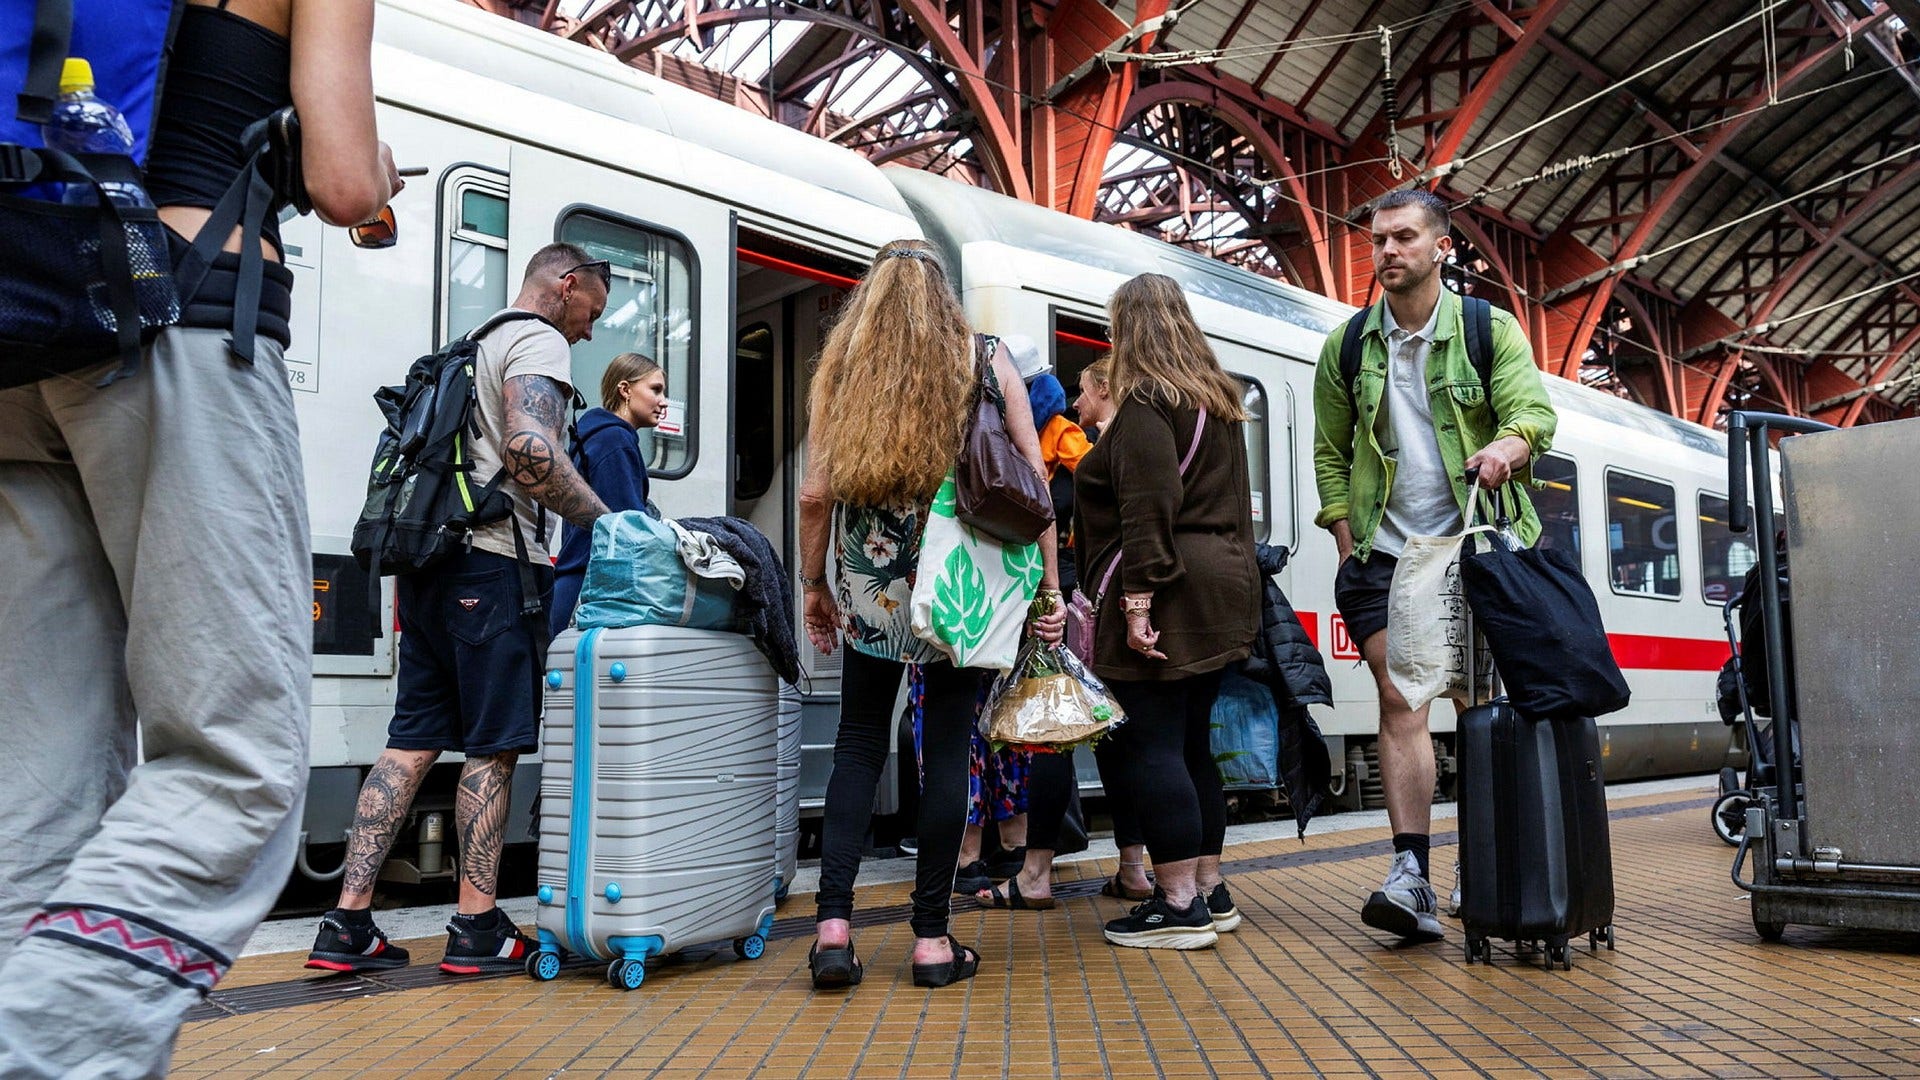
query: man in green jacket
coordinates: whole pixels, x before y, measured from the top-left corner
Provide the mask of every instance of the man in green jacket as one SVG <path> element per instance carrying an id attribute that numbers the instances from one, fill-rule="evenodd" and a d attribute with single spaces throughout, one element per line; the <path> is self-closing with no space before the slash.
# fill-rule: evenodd
<path id="1" fill-rule="evenodd" d="M 1529 545 L 1539 536 L 1539 522 L 1523 490 L 1531 483 L 1531 462 L 1548 449 L 1557 421 L 1522 330 L 1510 312 L 1492 309 L 1492 377 L 1484 384 L 1469 355 L 1460 297 L 1443 287 L 1439 269 L 1452 245 L 1446 202 L 1427 190 L 1392 191 L 1374 204 L 1370 224 L 1373 269 L 1386 296 L 1366 316 L 1359 376 L 1350 387 L 1340 371 L 1344 325 L 1329 337 L 1318 360 L 1314 389 L 1316 477 L 1322 508 L 1315 521 L 1334 535 L 1341 559 L 1334 596 L 1351 640 L 1358 644 L 1376 682 L 1380 703 L 1379 762 L 1396 854 L 1386 881 L 1362 907 L 1362 922 L 1417 943 L 1443 937 L 1429 871 L 1430 802 L 1436 782 L 1427 707 L 1412 710 L 1386 671 L 1387 597 L 1397 559 L 1408 536 L 1446 536 L 1461 531 L 1469 493 L 1464 473 L 1475 468 L 1482 488 L 1508 487 L 1516 532 Z"/>

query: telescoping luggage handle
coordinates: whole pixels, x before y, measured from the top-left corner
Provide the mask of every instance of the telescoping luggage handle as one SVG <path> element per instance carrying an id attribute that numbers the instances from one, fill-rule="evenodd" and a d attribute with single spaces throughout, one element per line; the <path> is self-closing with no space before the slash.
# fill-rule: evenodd
<path id="1" fill-rule="evenodd" d="M 1483 697 L 1476 682 L 1482 665 L 1477 655 L 1482 646 L 1470 603 L 1465 606 L 1467 629 L 1467 679 L 1469 707 L 1492 702 L 1502 696 L 1502 688 L 1497 668 L 1489 657 L 1486 666 L 1490 673 L 1489 682 Z M 1513 534 L 1502 495 L 1504 488 L 1491 492 L 1493 521 L 1489 529 L 1497 542 L 1506 543 L 1510 549 L 1518 545 Z M 1462 476 L 1472 494 L 1467 528 L 1472 531 L 1485 508 L 1490 496 L 1478 488 L 1479 466 L 1466 469 Z M 1483 521 L 1481 527 L 1488 528 Z"/>

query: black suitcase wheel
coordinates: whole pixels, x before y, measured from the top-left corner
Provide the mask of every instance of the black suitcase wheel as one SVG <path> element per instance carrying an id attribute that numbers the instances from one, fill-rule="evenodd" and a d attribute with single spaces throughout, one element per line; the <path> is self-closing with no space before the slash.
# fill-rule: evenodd
<path id="1" fill-rule="evenodd" d="M 1567 943 L 1549 944 L 1545 954 L 1545 965 L 1549 970 L 1558 964 L 1563 970 L 1571 970 L 1571 949 Z"/>
<path id="2" fill-rule="evenodd" d="M 1470 965 L 1476 963 L 1481 957 L 1481 952 L 1486 943 L 1486 939 L 1478 934 L 1468 933 L 1465 940 L 1466 961 Z"/>
<path id="3" fill-rule="evenodd" d="M 1749 792 L 1741 789 L 1722 794 L 1711 808 L 1712 824 L 1716 835 L 1729 846 L 1737 847 L 1744 837 L 1746 826 L 1746 813 L 1753 800 Z"/>

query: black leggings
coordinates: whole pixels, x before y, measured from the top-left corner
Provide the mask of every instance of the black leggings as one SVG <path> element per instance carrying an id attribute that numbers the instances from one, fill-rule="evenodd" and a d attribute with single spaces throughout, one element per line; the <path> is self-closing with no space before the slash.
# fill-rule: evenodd
<path id="1" fill-rule="evenodd" d="M 1219 691 L 1223 673 L 1214 672 L 1171 681 L 1108 681 L 1107 685 L 1125 711 L 1127 719 L 1095 748 L 1110 801 L 1130 805 L 1154 863 L 1169 863 L 1222 854 L 1227 816 L 1222 780 L 1211 751 L 1211 710 Z"/>
<path id="2" fill-rule="evenodd" d="M 853 888 L 870 823 L 880 773 L 895 742 L 895 700 L 906 665 L 868 655 L 843 647 L 840 721 L 834 751 L 834 764 L 825 795 L 820 885 L 817 896 L 817 920 L 852 918 Z M 916 937 L 941 937 L 947 934 L 951 895 L 967 812 L 970 740 L 982 672 L 942 662 L 924 665 L 925 686 L 922 756 L 924 772 L 917 829 L 919 846 L 911 925 Z"/>

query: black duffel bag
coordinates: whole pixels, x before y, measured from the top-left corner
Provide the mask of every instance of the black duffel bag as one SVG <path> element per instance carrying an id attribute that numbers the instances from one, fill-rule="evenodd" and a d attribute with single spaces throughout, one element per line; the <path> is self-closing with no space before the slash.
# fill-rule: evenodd
<path id="1" fill-rule="evenodd" d="M 1476 541 L 1464 546 L 1461 557 L 1462 586 L 1480 632 L 1486 641 L 1511 702 L 1525 716 L 1538 719 L 1595 717 L 1626 708 L 1631 692 L 1611 651 L 1595 598 L 1572 553 L 1560 548 L 1526 548 L 1515 543 L 1499 492 L 1494 493 L 1496 530 L 1486 551 Z"/>

